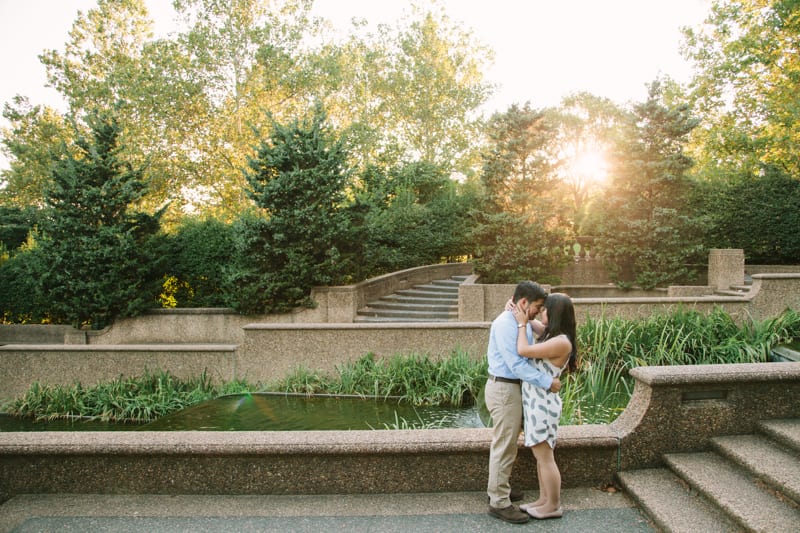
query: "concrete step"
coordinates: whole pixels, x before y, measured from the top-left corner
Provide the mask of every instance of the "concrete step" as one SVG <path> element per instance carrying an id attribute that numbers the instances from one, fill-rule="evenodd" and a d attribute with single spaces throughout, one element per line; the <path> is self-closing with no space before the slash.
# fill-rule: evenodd
<path id="1" fill-rule="evenodd" d="M 393 295 L 414 298 L 435 299 L 447 299 L 454 302 L 458 302 L 458 294 L 450 292 L 423 290 L 415 288 L 413 289 L 404 289 L 396 291 Z M 386 296 L 382 298 L 389 297 Z"/>
<path id="2" fill-rule="evenodd" d="M 457 322 L 459 318 L 446 318 L 442 317 L 432 318 L 426 317 L 420 318 L 416 318 L 412 316 L 399 317 L 393 316 L 376 315 L 371 316 L 363 315 L 359 315 L 354 318 L 354 323 L 396 323 L 400 322 L 419 323 L 444 322 Z"/>
<path id="3" fill-rule="evenodd" d="M 781 445 L 773 441 L 766 436 L 755 434 L 717 437 L 712 439 L 713 446 L 720 454 L 736 464 L 741 466 L 766 484 L 774 491 L 792 500 L 796 504 L 800 504 L 800 458 L 795 450 L 784 449 Z"/>
<path id="4" fill-rule="evenodd" d="M 458 295 L 458 284 L 454 285 L 438 284 L 436 282 L 432 282 L 427 284 L 415 285 L 412 290 L 425 292 L 430 293 L 440 293 Z M 396 291 L 399 293 L 403 293 L 406 291 Z"/>
<path id="5" fill-rule="evenodd" d="M 763 420 L 758 423 L 758 427 L 761 432 L 782 445 L 790 448 L 800 453 L 800 419 L 774 419 L 772 420 Z"/>
<path id="6" fill-rule="evenodd" d="M 468 276 L 455 276 L 448 279 L 434 280 L 426 284 L 417 285 L 410 289 L 399 290 L 392 294 L 384 296 L 377 300 L 368 302 L 366 307 L 358 310 L 355 322 L 425 322 L 458 321 L 458 287 Z"/>
<path id="7" fill-rule="evenodd" d="M 389 309 L 373 309 L 368 307 L 358 311 L 358 316 L 365 317 L 372 317 L 393 318 L 397 321 L 406 321 L 406 319 L 447 319 L 458 320 L 458 313 L 457 308 L 455 311 L 443 312 L 419 310 L 413 310 L 405 309 L 401 310 Z"/>
<path id="8" fill-rule="evenodd" d="M 440 313 L 449 313 L 455 311 L 457 314 L 458 308 L 457 304 L 447 303 L 442 304 L 430 303 L 418 303 L 412 304 L 401 302 L 397 302 L 378 300 L 380 301 L 370 302 L 367 307 L 370 310 L 386 310 L 409 311 L 431 312 Z"/>
<path id="9" fill-rule="evenodd" d="M 458 299 L 443 295 L 439 297 L 428 297 L 408 296 L 400 294 L 392 294 L 383 297 L 377 301 L 408 304 L 437 305 L 457 305 Z M 368 305 L 372 305 L 371 301 Z"/>
<path id="10" fill-rule="evenodd" d="M 664 468 L 619 472 L 617 477 L 626 492 L 661 530 L 678 533 L 724 533 L 740 531 L 742 527 L 735 523 L 720 510 L 699 494 L 691 489 L 669 470 Z"/>
<path id="11" fill-rule="evenodd" d="M 459 280 L 454 278 L 448 278 L 450 279 L 435 280 L 431 281 L 431 285 L 439 286 L 443 287 L 447 287 L 451 289 L 455 289 L 457 291 L 459 286 L 463 283 L 463 280 Z"/>
<path id="12" fill-rule="evenodd" d="M 701 453 L 669 454 L 664 456 L 664 460 L 672 471 L 747 530 L 771 532 L 796 532 L 800 523 L 800 511 L 790 502 L 782 501 L 760 486 L 750 474 L 714 452 L 699 452 Z"/>

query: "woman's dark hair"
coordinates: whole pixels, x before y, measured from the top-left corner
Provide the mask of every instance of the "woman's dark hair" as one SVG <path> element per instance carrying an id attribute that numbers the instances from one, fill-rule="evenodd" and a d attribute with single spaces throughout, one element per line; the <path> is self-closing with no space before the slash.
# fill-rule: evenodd
<path id="1" fill-rule="evenodd" d="M 547 312 L 548 324 L 543 335 L 543 339 L 555 337 L 562 334 L 566 335 L 571 343 L 572 348 L 567 365 L 567 370 L 571 372 L 577 370 L 576 321 L 574 307 L 572 301 L 568 295 L 561 293 L 553 293 L 547 296 L 544 306 Z"/>

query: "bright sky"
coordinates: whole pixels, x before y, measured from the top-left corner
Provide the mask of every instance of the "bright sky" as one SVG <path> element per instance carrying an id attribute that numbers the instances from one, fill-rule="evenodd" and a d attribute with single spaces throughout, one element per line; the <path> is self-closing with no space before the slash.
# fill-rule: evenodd
<path id="1" fill-rule="evenodd" d="M 490 0 L 440 0 L 450 18 L 471 29 L 477 39 L 495 51 L 495 65 L 486 73 L 487 81 L 498 85 L 495 95 L 487 105 L 486 111 L 504 110 L 511 104 L 529 102 L 535 108 L 557 105 L 563 96 L 573 92 L 586 91 L 621 103 L 645 100 L 645 85 L 662 73 L 686 82 L 690 69 L 680 55 L 680 26 L 697 26 L 707 14 L 709 0 Z M 33 104 L 46 104 L 63 109 L 58 93 L 46 87 L 45 70 L 36 57 L 45 49 L 63 49 L 78 10 L 86 11 L 96 5 L 96 0 L 0 0 L 0 104 L 9 103 L 16 93 L 29 97 Z M 315 0 L 315 13 L 329 19 L 338 28 L 347 28 L 352 17 L 363 17 L 372 24 L 391 23 L 409 10 L 411 0 Z M 156 23 L 156 33 L 162 35 L 171 30 L 173 13 L 170 0 L 145 0 Z M 0 168 L 7 168 L 7 161 L 0 154 Z M 0 119 L 0 126 L 7 126 L 5 119 Z"/>

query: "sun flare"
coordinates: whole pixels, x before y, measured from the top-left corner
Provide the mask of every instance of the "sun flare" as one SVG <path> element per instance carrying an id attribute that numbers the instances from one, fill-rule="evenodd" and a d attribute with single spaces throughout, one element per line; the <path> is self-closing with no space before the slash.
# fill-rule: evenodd
<path id="1" fill-rule="evenodd" d="M 596 150 L 586 150 L 576 155 L 571 164 L 571 169 L 581 180 L 597 183 L 603 182 L 607 176 L 607 163 L 603 153 Z"/>

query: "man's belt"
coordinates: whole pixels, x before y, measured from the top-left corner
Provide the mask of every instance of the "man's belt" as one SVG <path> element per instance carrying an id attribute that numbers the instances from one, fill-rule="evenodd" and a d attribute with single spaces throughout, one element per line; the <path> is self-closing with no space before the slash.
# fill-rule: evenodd
<path id="1" fill-rule="evenodd" d="M 519 379 L 515 379 L 495 376 L 490 374 L 488 379 L 492 381 L 499 382 L 515 384 L 521 384 L 521 380 Z"/>

